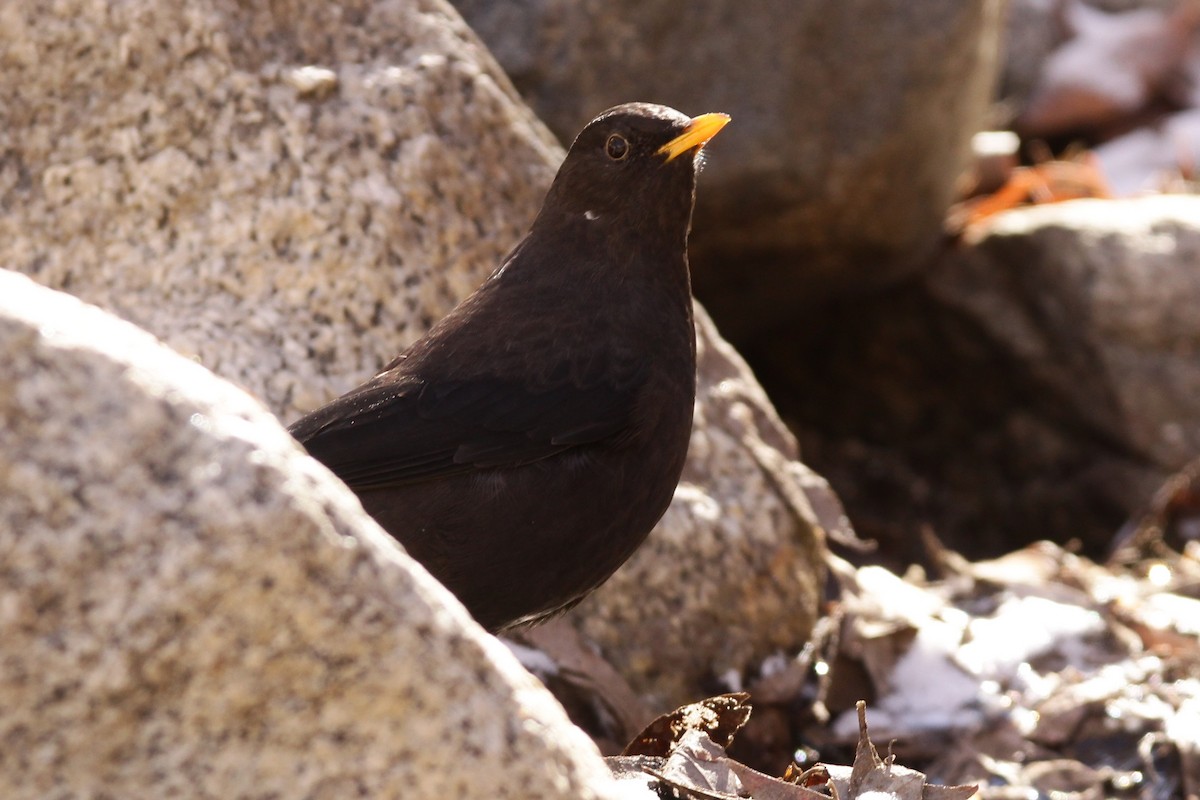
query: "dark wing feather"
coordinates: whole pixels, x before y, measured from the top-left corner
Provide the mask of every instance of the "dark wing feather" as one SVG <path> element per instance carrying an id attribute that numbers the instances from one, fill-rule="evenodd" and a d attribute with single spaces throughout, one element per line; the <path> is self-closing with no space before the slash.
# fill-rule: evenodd
<path id="1" fill-rule="evenodd" d="M 564 384 L 535 391 L 520 383 L 491 377 L 430 383 L 409 378 L 404 383 L 370 383 L 300 420 L 290 428 L 293 435 L 352 488 L 365 489 L 401 485 L 479 469 L 521 465 L 547 458 L 570 448 L 621 438 L 628 430 L 640 380 L 600 382 L 587 386 Z"/>

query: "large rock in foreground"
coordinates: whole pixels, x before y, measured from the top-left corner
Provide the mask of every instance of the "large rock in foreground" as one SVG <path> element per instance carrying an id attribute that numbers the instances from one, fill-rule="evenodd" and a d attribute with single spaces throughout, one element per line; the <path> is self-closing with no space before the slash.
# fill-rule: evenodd
<path id="1" fill-rule="evenodd" d="M 106 313 L 0 269 L 0 348 L 6 356 L 0 392 L 0 792 L 4 798 L 200 796 L 230 798 L 597 798 L 610 796 L 611 779 L 592 744 L 503 646 L 476 626 L 459 604 L 370 520 L 347 489 L 299 449 L 267 411 L 243 393 Z"/>
<path id="2" fill-rule="evenodd" d="M 353 0 L 332 4 L 199 0 L 183 5 L 136 0 L 111 7 L 84 0 L 0 4 L 0 97 L 0 208 L 0 262 L 124 316 L 258 396 L 287 422 L 368 377 L 476 286 L 520 237 L 536 211 L 563 153 L 454 11 L 436 0 Z M 797 484 L 794 447 L 745 365 L 703 371 L 688 481 L 636 569 L 657 571 L 658 580 L 623 584 L 624 598 L 607 591 L 574 613 L 592 619 L 632 681 L 670 707 L 695 698 L 714 661 L 749 660 L 804 645 L 816 613 L 821 566 L 817 527 L 802 495 L 820 483 Z M 627 608 L 658 608 L 646 596 L 673 582 L 680 562 L 657 541 L 701 544 L 688 555 L 706 560 L 705 592 L 682 591 L 670 612 L 674 647 L 627 660 L 622 641 L 646 652 L 632 626 L 656 622 Z M 724 347 L 710 325 L 701 325 L 701 346 L 714 354 Z M 725 625 L 738 625 L 735 648 L 721 642 Z"/>

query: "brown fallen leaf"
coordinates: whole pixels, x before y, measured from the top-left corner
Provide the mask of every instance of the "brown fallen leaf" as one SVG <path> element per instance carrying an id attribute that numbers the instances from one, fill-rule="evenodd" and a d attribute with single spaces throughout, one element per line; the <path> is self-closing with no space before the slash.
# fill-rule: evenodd
<path id="1" fill-rule="evenodd" d="M 857 705 L 859 724 L 859 739 L 853 766 L 849 768 L 841 766 L 824 765 L 829 775 L 831 792 L 838 800 L 851 800 L 869 794 L 874 798 L 895 798 L 899 800 L 966 800 L 977 792 L 978 787 L 973 785 L 941 786 L 926 783 L 924 773 L 894 764 L 894 757 L 890 755 L 885 759 L 880 757 L 868 734 L 865 703 L 860 701 Z"/>
<path id="2" fill-rule="evenodd" d="M 749 797 L 755 800 L 827 800 L 829 796 L 784 779 L 778 779 L 757 771 L 738 762 L 730 761 L 729 766 L 741 782 L 744 789 L 749 792 Z"/>
<path id="3" fill-rule="evenodd" d="M 640 772 L 652 777 L 678 797 L 693 800 L 831 800 L 851 800 L 869 796 L 874 799 L 893 798 L 897 800 L 968 800 L 978 789 L 974 786 L 942 786 L 927 784 L 925 774 L 895 764 L 894 757 L 880 758 L 868 735 L 864 702 L 857 703 L 860 734 L 853 767 L 820 764 L 800 775 L 792 767 L 782 779 L 763 774 L 726 756 L 725 746 L 709 737 L 711 727 L 727 745 L 749 716 L 748 695 L 739 693 L 715 697 L 681 708 L 656 720 L 621 756 L 606 759 L 615 776 L 627 779 Z M 633 752 L 639 747 L 656 752 Z"/>
<path id="4" fill-rule="evenodd" d="M 621 756 L 651 756 L 668 757 L 688 731 L 704 732 L 718 747 L 725 748 L 731 744 L 735 735 L 748 721 L 752 708 L 748 703 L 750 695 L 744 692 L 721 695 L 683 706 L 654 720 L 623 749 Z"/>

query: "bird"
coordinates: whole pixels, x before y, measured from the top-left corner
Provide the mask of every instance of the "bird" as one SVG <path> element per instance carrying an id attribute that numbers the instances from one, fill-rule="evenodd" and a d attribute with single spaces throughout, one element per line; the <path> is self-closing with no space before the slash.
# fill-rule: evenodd
<path id="1" fill-rule="evenodd" d="M 587 124 L 572 143 L 527 234 L 474 292 L 370 380 L 294 422 L 289 433 L 356 493 L 367 513 L 453 594 L 485 629 L 493 633 L 540 622 L 567 611 L 610 577 L 634 552 L 665 513 L 681 477 L 691 435 L 696 382 L 696 348 L 687 249 L 702 147 L 729 122 L 728 114 L 687 115 L 660 104 L 628 103 L 608 109 Z"/>

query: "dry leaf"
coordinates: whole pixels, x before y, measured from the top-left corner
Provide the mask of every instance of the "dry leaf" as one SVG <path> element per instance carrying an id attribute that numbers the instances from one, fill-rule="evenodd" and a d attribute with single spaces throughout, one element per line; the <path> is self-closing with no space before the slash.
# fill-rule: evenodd
<path id="1" fill-rule="evenodd" d="M 667 757 L 688 731 L 703 731 L 717 746 L 724 748 L 731 744 L 735 735 L 748 721 L 752 710 L 748 702 L 749 694 L 740 692 L 721 695 L 683 706 L 656 719 L 628 744 L 622 752 L 622 756 L 643 755 Z"/>
<path id="2" fill-rule="evenodd" d="M 763 774 L 725 756 L 723 748 L 712 742 L 704 732 L 690 729 L 684 733 L 670 756 L 660 768 L 648 767 L 645 771 L 669 786 L 681 797 L 713 800 L 829 800 L 828 796 L 816 791 Z"/>
<path id="3" fill-rule="evenodd" d="M 684 731 L 660 772 L 648 772 L 677 790 L 686 792 L 688 796 L 717 800 L 741 800 L 746 797 L 741 782 L 729 767 L 729 761 L 724 754 L 724 749 L 711 740 L 703 731 L 693 729 Z"/>
<path id="4" fill-rule="evenodd" d="M 978 791 L 977 786 L 941 786 L 927 784 L 923 773 L 895 764 L 892 756 L 882 760 L 869 737 L 866 720 L 866 704 L 860 701 L 857 706 L 859 721 L 859 740 L 852 768 L 824 765 L 829 775 L 833 796 L 842 800 L 853 800 L 869 793 L 874 798 L 895 798 L 899 800 L 966 800 Z"/>
<path id="5" fill-rule="evenodd" d="M 828 800 L 828 796 L 791 781 L 771 777 L 737 762 L 729 761 L 729 768 L 738 778 L 752 800 Z"/>

